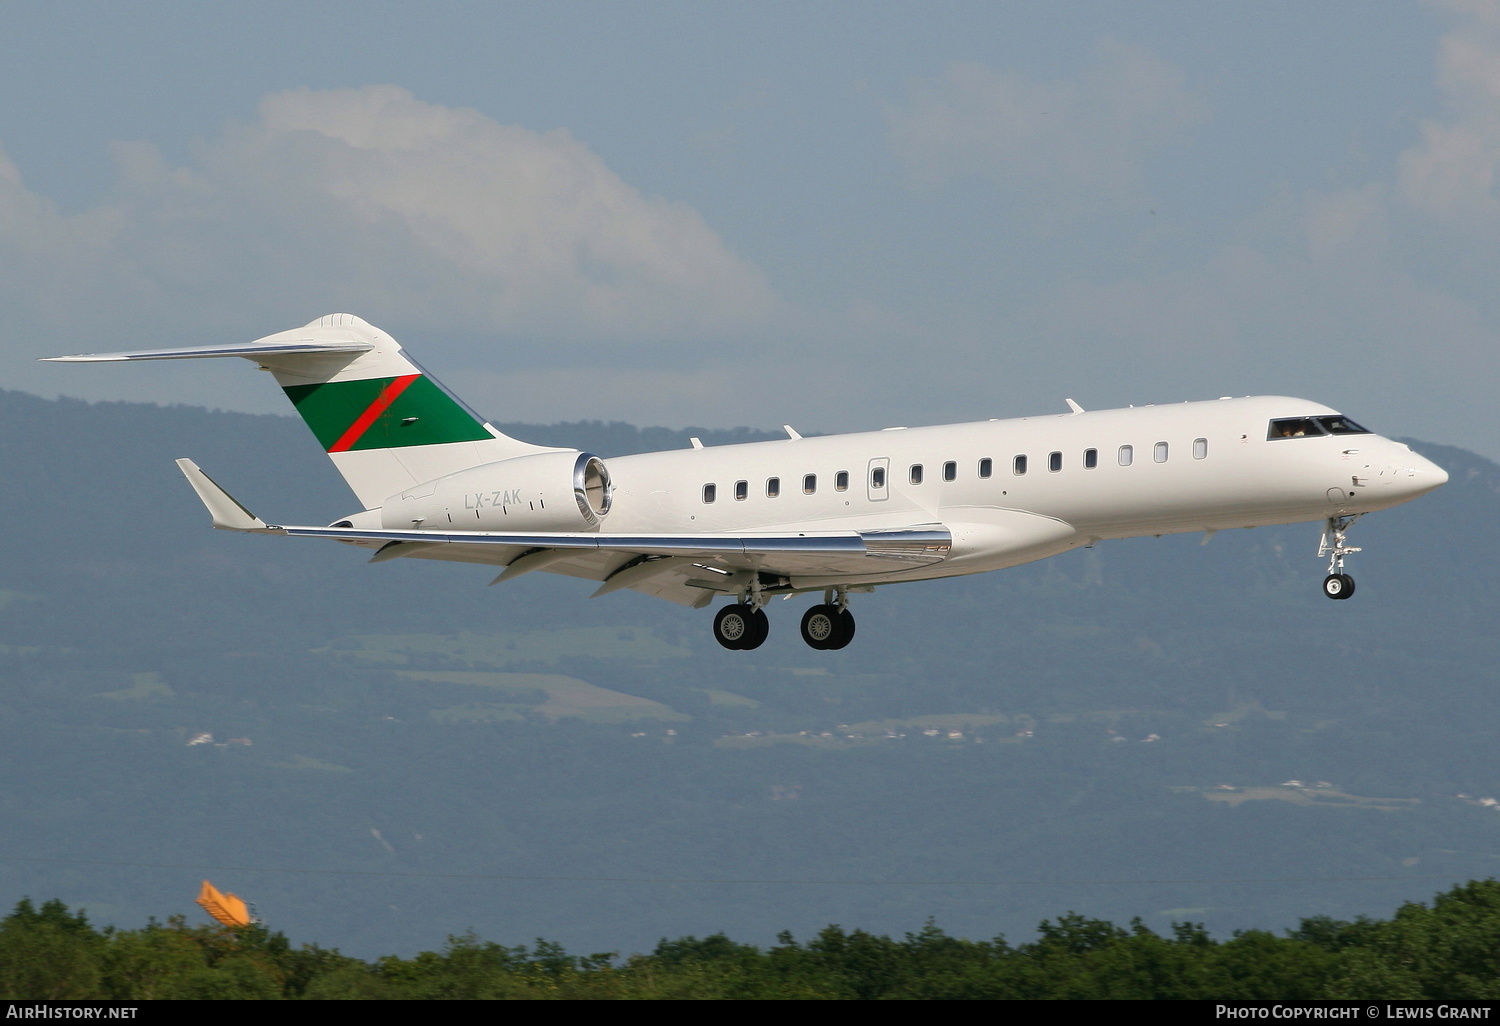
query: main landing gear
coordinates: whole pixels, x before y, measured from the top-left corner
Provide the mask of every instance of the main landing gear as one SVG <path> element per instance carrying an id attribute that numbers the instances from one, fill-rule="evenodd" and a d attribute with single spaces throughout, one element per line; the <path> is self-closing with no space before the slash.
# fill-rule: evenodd
<path id="1" fill-rule="evenodd" d="M 825 603 L 810 607 L 803 616 L 801 623 L 802 638 L 810 647 L 820 650 L 837 650 L 847 646 L 854 636 L 856 627 L 854 618 L 847 608 L 847 595 L 840 589 L 837 602 L 827 601 L 831 596 L 825 595 Z"/>
<path id="2" fill-rule="evenodd" d="M 725 648 L 733 650 L 748 650 L 758 648 L 769 634 L 769 620 L 764 610 L 747 603 L 736 603 L 722 607 L 715 616 L 713 630 L 715 639 Z"/>
<path id="3" fill-rule="evenodd" d="M 1344 571 L 1344 556 L 1361 551 L 1360 547 L 1354 547 L 1346 545 L 1346 531 L 1362 514 L 1329 517 L 1320 544 L 1318 556 L 1329 556 L 1328 573 L 1323 582 L 1323 593 L 1330 599 L 1343 600 L 1351 597 L 1356 589 L 1354 579 Z"/>
<path id="4" fill-rule="evenodd" d="M 715 640 L 729 650 L 751 650 L 759 647 L 768 637 L 769 621 L 763 607 L 765 599 L 758 586 L 753 586 L 741 601 L 723 607 L 715 614 L 713 629 Z M 823 603 L 808 608 L 801 621 L 801 637 L 810 647 L 820 650 L 838 650 L 849 644 L 855 633 L 855 621 L 847 606 L 847 591 L 843 588 L 826 590 Z"/>

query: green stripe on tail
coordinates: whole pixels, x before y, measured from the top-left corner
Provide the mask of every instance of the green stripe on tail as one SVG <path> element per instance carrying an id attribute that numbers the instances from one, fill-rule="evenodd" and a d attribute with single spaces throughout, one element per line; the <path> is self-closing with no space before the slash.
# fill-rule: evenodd
<path id="1" fill-rule="evenodd" d="M 284 391 L 325 450 L 351 451 L 414 446 L 490 439 L 494 437 L 477 419 L 424 375 L 416 377 L 382 410 L 363 429 L 346 438 L 398 378 L 390 377 L 287 386 Z"/>

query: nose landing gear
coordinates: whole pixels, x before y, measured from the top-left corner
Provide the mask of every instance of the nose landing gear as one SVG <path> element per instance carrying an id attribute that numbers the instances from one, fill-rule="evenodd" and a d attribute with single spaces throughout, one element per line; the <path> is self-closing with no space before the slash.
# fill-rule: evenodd
<path id="1" fill-rule="evenodd" d="M 1346 531 L 1362 514 L 1329 517 L 1320 542 L 1318 556 L 1329 556 L 1328 573 L 1323 582 L 1323 593 L 1330 599 L 1343 600 L 1353 596 L 1355 589 L 1354 579 L 1344 571 L 1344 559 L 1346 555 L 1363 551 L 1359 548 L 1346 545 Z"/>

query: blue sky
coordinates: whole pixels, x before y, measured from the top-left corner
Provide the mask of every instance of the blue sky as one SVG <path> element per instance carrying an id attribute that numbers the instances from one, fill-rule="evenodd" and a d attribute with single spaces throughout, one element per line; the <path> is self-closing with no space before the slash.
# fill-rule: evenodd
<path id="1" fill-rule="evenodd" d="M 1500 6 L 1494 3 L 404 4 L 11 3 L 0 14 L 0 385 L 38 392 L 281 411 L 279 396 L 244 364 L 69 367 L 34 363 L 46 354 L 250 339 L 346 309 L 387 329 L 475 406 L 502 420 L 622 419 L 640 424 L 780 425 L 827 431 L 1054 412 L 1069 395 L 1088 407 L 1279 392 L 1333 404 L 1375 428 L 1500 454 L 1494 273 L 1500 253 Z"/>

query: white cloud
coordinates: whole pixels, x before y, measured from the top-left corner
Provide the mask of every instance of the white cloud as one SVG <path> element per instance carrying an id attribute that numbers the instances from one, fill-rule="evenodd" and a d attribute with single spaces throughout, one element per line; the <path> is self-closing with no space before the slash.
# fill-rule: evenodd
<path id="1" fill-rule="evenodd" d="M 931 187 L 962 178 L 988 178 L 1003 189 L 1023 194 L 1046 193 L 1073 204 L 1131 196 L 1139 191 L 1148 161 L 1163 147 L 1174 142 L 1205 115 L 1203 104 L 1186 90 L 1182 73 L 1144 50 L 1107 39 L 1099 44 L 1097 62 L 1076 80 L 1035 81 L 1017 72 L 998 72 L 974 62 L 953 62 L 937 80 L 912 83 L 908 102 L 886 108 L 890 145 L 918 182 Z"/>
<path id="2" fill-rule="evenodd" d="M 10 162 L 0 157 L 0 277 L 10 329 L 45 334 L 107 325 L 116 332 L 146 325 L 173 330 L 204 319 L 270 331 L 287 325 L 266 320 L 268 307 L 298 318 L 345 307 L 379 321 L 442 330 L 608 340 L 721 338 L 765 317 L 776 301 L 758 270 L 734 254 L 690 206 L 642 195 L 563 129 L 542 133 L 499 123 L 476 111 L 423 103 L 394 85 L 327 91 L 298 90 L 266 97 L 254 124 L 232 127 L 197 147 L 191 167 L 173 168 L 146 142 L 113 146 L 120 181 L 110 203 L 80 215 L 62 216 L 45 197 L 27 189 Z"/>
<path id="3" fill-rule="evenodd" d="M 1500 4 L 1472 2 L 1447 5 L 1467 18 L 1442 39 L 1438 62 L 1438 83 L 1449 104 L 1448 119 L 1422 122 L 1422 144 L 1402 152 L 1398 163 L 1399 179 L 1404 195 L 1417 208 L 1453 227 L 1479 227 L 1489 231 L 1500 216 L 1500 198 L 1496 194 L 1496 171 L 1500 164 Z"/>

